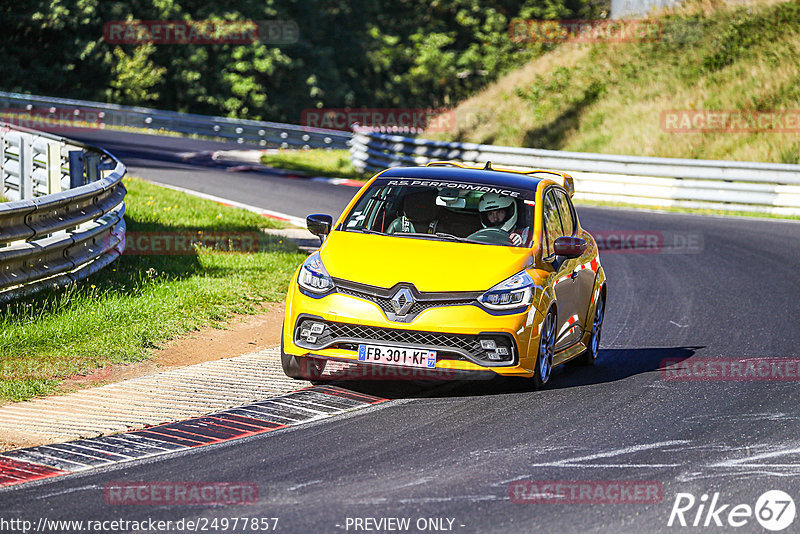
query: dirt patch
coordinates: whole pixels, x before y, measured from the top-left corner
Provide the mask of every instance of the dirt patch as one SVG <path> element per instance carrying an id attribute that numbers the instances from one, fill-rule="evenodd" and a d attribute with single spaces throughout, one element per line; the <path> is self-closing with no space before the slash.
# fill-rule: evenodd
<path id="1" fill-rule="evenodd" d="M 252 353 L 262 349 L 279 345 L 284 311 L 284 303 L 267 305 L 259 314 L 235 316 L 223 329 L 215 328 L 207 328 L 167 342 L 164 348 L 155 351 L 150 359 L 132 364 L 120 364 L 103 367 L 87 375 L 77 375 L 66 379 L 58 388 L 56 394 L 67 393 L 79 389 L 117 382 L 156 373 L 165 370 Z"/>

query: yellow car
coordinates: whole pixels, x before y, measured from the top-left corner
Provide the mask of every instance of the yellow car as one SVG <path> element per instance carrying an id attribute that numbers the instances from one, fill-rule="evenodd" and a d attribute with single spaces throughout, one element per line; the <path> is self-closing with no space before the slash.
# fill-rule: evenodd
<path id="1" fill-rule="evenodd" d="M 306 217 L 309 230 L 320 238 L 322 245 L 297 270 L 288 289 L 281 348 L 283 369 L 289 377 L 320 379 L 329 360 L 369 366 L 391 366 L 408 372 L 397 376 L 459 376 L 472 373 L 531 378 L 535 388 L 546 384 L 553 368 L 572 359 L 591 365 L 597 355 L 605 309 L 606 281 L 593 237 L 581 227 L 571 199 L 575 187 L 569 174 L 541 170 L 524 172 L 486 167 L 469 167 L 455 162 L 436 162 L 424 167 L 395 167 L 381 172 L 364 185 L 334 225 L 331 216 L 317 214 Z"/>

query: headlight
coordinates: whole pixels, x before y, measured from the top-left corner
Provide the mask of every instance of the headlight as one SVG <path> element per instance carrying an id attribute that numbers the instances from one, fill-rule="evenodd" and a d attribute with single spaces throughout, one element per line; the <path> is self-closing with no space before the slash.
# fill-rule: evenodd
<path id="1" fill-rule="evenodd" d="M 530 306 L 535 281 L 524 271 L 523 271 L 494 286 L 478 298 L 479 302 L 486 307 L 493 310 L 508 310 Z"/>
<path id="2" fill-rule="evenodd" d="M 302 264 L 298 279 L 298 283 L 300 287 L 310 292 L 317 294 L 323 294 L 333 289 L 334 285 L 321 260 L 318 252 L 315 252 Z"/>

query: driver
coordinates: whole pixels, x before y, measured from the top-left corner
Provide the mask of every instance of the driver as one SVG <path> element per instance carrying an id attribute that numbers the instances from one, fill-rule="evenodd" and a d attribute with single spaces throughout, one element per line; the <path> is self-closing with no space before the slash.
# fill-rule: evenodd
<path id="1" fill-rule="evenodd" d="M 509 234 L 509 238 L 512 244 L 516 246 L 520 245 L 523 241 L 523 237 L 514 229 L 518 218 L 516 202 L 510 197 L 491 192 L 483 195 L 480 200 L 479 205 L 479 210 L 482 224 L 484 228 L 496 228 Z"/>

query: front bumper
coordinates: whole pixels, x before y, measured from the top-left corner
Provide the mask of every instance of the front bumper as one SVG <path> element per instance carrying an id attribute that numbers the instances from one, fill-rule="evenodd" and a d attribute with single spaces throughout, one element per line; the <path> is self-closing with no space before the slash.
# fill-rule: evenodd
<path id="1" fill-rule="evenodd" d="M 437 351 L 436 369 L 468 371 L 487 371 L 506 376 L 533 376 L 533 357 L 528 355 L 532 337 L 535 348 L 538 343 L 538 326 L 542 318 L 533 308 L 517 314 L 493 315 L 477 304 L 449 305 L 424 309 L 410 323 L 390 321 L 378 303 L 346 294 L 336 292 L 320 297 L 312 297 L 300 292 L 295 281 L 291 286 L 287 300 L 284 334 L 284 352 L 296 356 L 329 359 L 358 363 L 358 344 L 375 344 L 433 350 Z M 487 349 L 485 340 L 494 340 L 496 349 Z"/>

